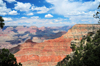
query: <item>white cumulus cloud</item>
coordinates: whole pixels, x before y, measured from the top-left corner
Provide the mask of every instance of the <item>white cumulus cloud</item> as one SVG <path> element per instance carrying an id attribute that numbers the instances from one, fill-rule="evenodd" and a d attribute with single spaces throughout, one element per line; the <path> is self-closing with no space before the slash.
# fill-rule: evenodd
<path id="1" fill-rule="evenodd" d="M 49 18 L 54 17 L 50 14 L 45 15 L 46 18 Z"/>
<path id="2" fill-rule="evenodd" d="M 14 11 L 10 11 L 9 14 L 10 15 L 17 15 L 18 14 L 17 11 L 13 10 Z"/>
<path id="3" fill-rule="evenodd" d="M 33 5 L 31 9 L 33 10 L 31 11 L 37 10 L 37 14 L 38 13 L 42 14 L 40 13 L 46 13 L 52 8 L 48 8 L 44 6 L 42 7 L 36 7 Z"/>
<path id="4" fill-rule="evenodd" d="M 45 1 L 51 4 L 53 4 L 52 9 L 53 7 L 53 11 L 52 12 L 56 14 L 62 15 L 67 18 L 69 18 L 72 23 L 73 21 L 77 23 L 79 22 L 77 21 L 82 22 L 81 20 L 83 20 L 83 21 L 87 19 L 88 16 L 90 21 L 92 24 L 94 20 L 93 19 L 93 15 L 95 12 L 95 11 L 97 8 L 99 4 L 100 0 L 90 1 L 86 2 L 82 2 L 82 0 L 75 2 L 77 1 L 71 0 L 47 0 Z"/>
<path id="5" fill-rule="evenodd" d="M 17 2 L 17 5 L 16 3 L 14 9 L 22 11 L 29 11 L 31 6 L 31 5 L 32 4 L 28 3 Z"/>
<path id="6" fill-rule="evenodd" d="M 27 18 L 25 17 L 20 17 L 23 18 Z"/>
<path id="7" fill-rule="evenodd" d="M 60 14 L 65 16 L 74 15 L 84 14 L 86 12 L 90 12 L 88 11 L 92 10 L 96 9 L 99 3 L 97 0 L 93 2 L 92 1 L 81 3 L 83 2 L 70 2 L 67 0 L 46 0 L 47 2 L 53 4 L 54 6 L 53 5 L 54 11 L 55 13 Z M 84 12 L 84 13 L 83 14 L 83 12 Z"/>
<path id="8" fill-rule="evenodd" d="M 30 18 L 34 19 L 38 19 L 40 17 L 38 16 L 34 16 Z"/>
<path id="9" fill-rule="evenodd" d="M 4 0 L 10 3 L 15 2 L 17 1 L 15 0 Z"/>
<path id="10" fill-rule="evenodd" d="M 0 0 L 0 15 L 6 15 L 12 10 L 9 8 L 7 8 L 6 3 L 3 2 L 3 0 Z"/>
<path id="11" fill-rule="evenodd" d="M 35 15 L 33 13 L 29 13 L 26 15 Z"/>
<path id="12" fill-rule="evenodd" d="M 9 17 L 4 17 L 2 18 L 6 21 L 11 21 L 13 19 Z"/>

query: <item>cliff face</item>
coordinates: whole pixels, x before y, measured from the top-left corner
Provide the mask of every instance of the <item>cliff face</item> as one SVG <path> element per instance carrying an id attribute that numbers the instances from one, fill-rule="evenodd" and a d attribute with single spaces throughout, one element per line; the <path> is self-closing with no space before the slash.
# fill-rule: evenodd
<path id="1" fill-rule="evenodd" d="M 70 42 L 75 39 L 77 39 L 81 40 L 82 36 L 86 35 L 88 32 L 94 31 L 94 32 L 99 29 L 100 29 L 100 25 L 83 24 L 82 24 L 76 24 L 78 25 L 74 25 L 70 30 L 69 29 L 67 33 L 60 37 L 55 39 L 48 40 L 44 42 L 40 43 L 36 43 L 33 45 L 29 45 L 33 42 L 28 43 L 30 42 L 25 43 L 18 47 L 20 48 L 19 51 L 14 54 L 17 59 L 17 61 L 22 63 L 23 65 L 24 66 L 54 66 L 58 63 L 57 62 L 61 61 L 64 57 L 66 57 L 67 54 L 71 54 L 69 53 L 73 50 L 70 49 Z M 10 51 L 12 52 L 12 48 Z"/>
<path id="2" fill-rule="evenodd" d="M 94 32 L 98 30 L 99 28 L 100 30 L 100 24 L 78 24 L 74 25 L 71 29 L 69 29 L 67 33 L 63 35 L 65 38 L 69 38 L 80 39 L 78 40 L 82 39 L 83 36 L 88 34 L 88 32 Z"/>
<path id="3" fill-rule="evenodd" d="M 71 42 L 71 47 L 73 51 L 74 52 L 72 52 L 63 59 L 62 61 L 58 62 L 56 66 L 99 66 L 100 64 L 100 59 L 99 61 L 100 57 L 98 56 L 100 56 L 99 52 L 100 54 L 100 29 L 95 32 L 89 32 L 86 36 L 82 38 L 82 39 L 80 43 L 78 40 L 73 40 L 73 42 Z"/>

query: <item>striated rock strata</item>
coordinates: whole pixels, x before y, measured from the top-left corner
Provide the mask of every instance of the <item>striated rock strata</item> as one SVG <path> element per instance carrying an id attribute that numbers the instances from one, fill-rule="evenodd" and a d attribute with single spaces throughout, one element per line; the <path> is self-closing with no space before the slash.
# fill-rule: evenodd
<path id="1" fill-rule="evenodd" d="M 22 63 L 23 65 L 24 66 L 55 66 L 57 63 L 58 62 L 62 60 L 66 55 L 71 53 L 72 50 L 70 48 L 70 42 L 75 39 L 77 39 L 81 40 L 82 36 L 86 35 L 88 32 L 94 31 L 94 32 L 98 29 L 100 29 L 100 25 L 94 24 L 96 25 L 88 24 L 76 24 L 78 25 L 74 25 L 70 30 L 69 29 L 67 33 L 58 38 L 45 41 L 46 42 L 39 43 L 35 43 L 29 40 L 23 44 L 18 47 L 17 46 L 18 51 L 14 54 L 17 59 L 17 61 Z M 15 49 L 17 48 L 12 48 L 10 51 L 13 52 L 11 51 Z"/>
<path id="2" fill-rule="evenodd" d="M 0 40 L 0 49 L 4 48 L 9 49 L 16 46 L 17 45 L 19 45 L 23 43 L 28 39 L 30 39 L 34 42 L 40 43 L 45 41 L 43 40 L 53 39 L 57 38 L 61 36 L 67 32 L 69 28 L 73 27 L 71 26 L 67 26 L 57 27 L 53 28 L 55 27 L 39 27 L 41 28 L 34 26 L 29 26 L 31 27 L 23 26 L 4 26 L 4 28 L 2 29 L 0 29 L 0 38 L 3 38 L 1 39 Z"/>

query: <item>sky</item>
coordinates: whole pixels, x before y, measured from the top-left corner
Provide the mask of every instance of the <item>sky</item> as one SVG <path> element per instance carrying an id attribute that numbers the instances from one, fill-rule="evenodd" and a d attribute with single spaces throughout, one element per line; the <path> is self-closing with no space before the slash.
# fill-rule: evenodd
<path id="1" fill-rule="evenodd" d="M 79 24 L 96 24 L 98 23 L 98 19 L 94 18 L 93 17 L 93 13 L 94 15 L 97 11 L 97 8 L 99 4 L 100 0 L 0 0 L 0 16 L 2 16 L 5 21 L 4 21 L 6 26 L 36 26 L 40 27 L 44 26 L 48 27 L 55 26 L 63 26 Z"/>

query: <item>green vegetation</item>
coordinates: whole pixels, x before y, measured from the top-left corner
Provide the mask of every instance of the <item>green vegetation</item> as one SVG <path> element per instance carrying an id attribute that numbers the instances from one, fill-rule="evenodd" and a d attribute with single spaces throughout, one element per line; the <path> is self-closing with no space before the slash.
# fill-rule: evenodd
<path id="1" fill-rule="evenodd" d="M 90 36 L 87 36 L 87 41 L 90 42 L 91 40 Z"/>
<path id="2" fill-rule="evenodd" d="M 22 64 L 21 63 L 17 63 L 16 59 L 13 54 L 10 53 L 8 49 L 1 49 L 0 52 L 0 66 L 22 66 Z M 3 24 L 4 20 L 0 15 L 0 28 L 2 29 L 4 26 L 4 22 Z"/>
<path id="3" fill-rule="evenodd" d="M 71 55 L 71 54 L 66 56 L 66 58 L 65 58 L 56 65 L 57 66 L 100 66 L 100 30 L 98 30 L 93 39 L 90 38 L 94 36 L 90 35 L 92 36 L 88 36 L 85 38 L 87 39 L 82 39 L 80 43 L 80 47 L 76 47 L 75 50 L 74 52 L 73 50 L 73 55 Z M 86 40 L 87 43 L 86 44 L 85 46 L 83 41 L 85 41 Z M 73 47 L 75 46 L 74 44 Z"/>
<path id="4" fill-rule="evenodd" d="M 4 20 L 0 15 L 0 28 L 3 28 L 5 24 L 4 22 L 3 24 Z"/>
<path id="5" fill-rule="evenodd" d="M 8 49 L 3 49 L 1 50 L 0 51 L 0 66 L 22 66 L 22 64 L 21 63 L 17 63 L 16 59 L 13 54 L 10 53 Z"/>
<path id="6" fill-rule="evenodd" d="M 94 18 L 98 18 L 99 19 L 98 24 L 100 24 L 100 10 L 99 12 L 100 8 L 100 2 L 99 5 L 97 9 L 99 10 L 96 12 L 97 13 L 93 15 Z"/>

